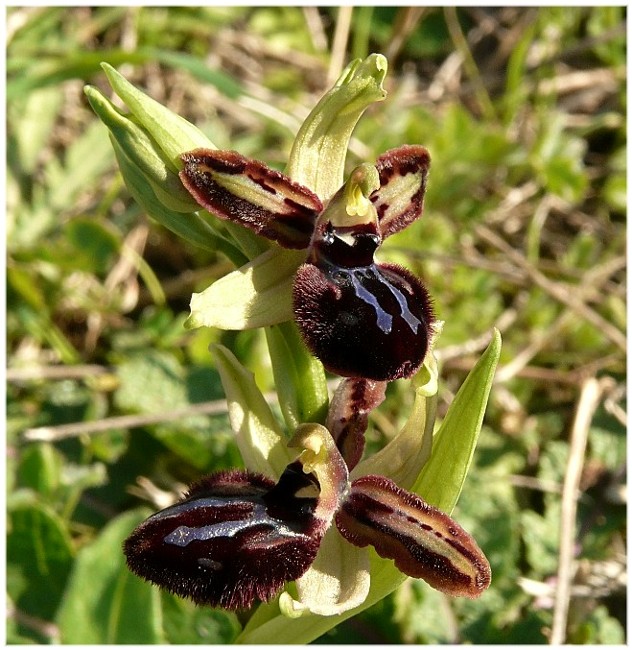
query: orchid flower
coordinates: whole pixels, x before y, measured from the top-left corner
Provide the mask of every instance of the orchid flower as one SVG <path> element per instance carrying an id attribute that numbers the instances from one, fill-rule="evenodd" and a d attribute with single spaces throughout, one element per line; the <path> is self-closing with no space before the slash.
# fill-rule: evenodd
<path id="1" fill-rule="evenodd" d="M 421 216 L 430 157 L 422 146 L 403 146 L 380 155 L 375 165 L 363 164 L 354 170 L 347 181 L 325 205 L 314 192 L 260 162 L 248 159 L 233 151 L 199 149 L 183 154 L 184 169 L 180 173 L 183 184 L 199 204 L 216 216 L 239 224 L 288 248 L 307 249 L 307 260 L 297 269 L 293 290 L 293 309 L 296 322 L 307 346 L 329 371 L 340 375 L 378 380 L 390 380 L 412 376 L 419 368 L 426 354 L 433 315 L 427 290 L 415 276 L 400 266 L 375 262 L 374 254 L 385 238 L 401 230 Z"/>
<path id="2" fill-rule="evenodd" d="M 284 467 L 276 480 L 258 472 L 235 470 L 208 476 L 193 484 L 184 498 L 143 522 L 126 541 L 125 548 L 130 570 L 158 585 L 201 604 L 234 609 L 251 607 L 256 599 L 266 601 L 276 595 L 287 581 L 297 580 L 298 600 L 284 598 L 285 606 L 294 612 L 305 609 L 318 614 L 340 613 L 360 604 L 368 596 L 369 580 L 367 545 L 372 545 L 381 557 L 392 559 L 401 572 L 425 580 L 432 586 L 452 596 L 478 597 L 491 582 L 490 565 L 472 537 L 450 517 L 415 494 L 400 487 L 391 477 L 366 472 L 376 467 L 375 460 L 358 464 L 369 413 L 383 399 L 385 384 L 363 379 L 344 379 L 332 401 L 326 427 L 316 423 L 300 425 L 288 446 L 302 451 Z M 252 422 L 272 422 L 271 415 L 257 395 L 257 390 L 229 351 L 217 345 L 218 364 L 229 395 L 235 391 L 234 376 L 241 376 L 239 391 L 252 396 L 246 401 L 258 407 L 258 412 L 245 415 Z M 403 467 L 393 452 L 420 452 L 423 442 L 418 427 L 422 424 L 419 413 L 382 454 L 378 466 L 394 474 Z M 345 558 L 365 567 L 350 573 L 347 583 L 331 593 L 331 579 L 322 579 L 324 573 L 332 574 Z M 269 429 L 265 436 L 268 455 L 259 457 L 253 464 L 271 471 L 272 445 L 286 449 L 279 435 Z M 251 441 L 244 440 L 244 412 L 231 418 L 245 455 L 253 457 Z M 425 400 L 436 387 L 436 377 L 431 370 L 419 396 Z M 310 571 L 322 544 L 326 550 L 316 571 Z M 336 603 L 331 602 L 343 586 L 348 597 Z M 404 470 L 400 479 L 409 483 L 413 477 Z"/>

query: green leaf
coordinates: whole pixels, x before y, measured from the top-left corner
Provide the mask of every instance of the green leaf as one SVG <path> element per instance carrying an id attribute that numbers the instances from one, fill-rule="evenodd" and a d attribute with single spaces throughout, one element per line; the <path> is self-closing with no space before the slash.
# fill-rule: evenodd
<path id="1" fill-rule="evenodd" d="M 395 619 L 400 626 L 402 631 L 403 642 L 410 644 L 425 644 L 436 645 L 454 643 L 458 641 L 452 633 L 454 626 L 451 617 L 443 615 L 449 608 L 446 596 L 437 590 L 425 588 L 421 581 L 410 581 L 398 591 L 394 598 L 395 610 Z"/>
<path id="2" fill-rule="evenodd" d="M 242 86 L 234 77 L 219 70 L 209 68 L 204 61 L 197 57 L 192 56 L 188 54 L 158 48 L 152 51 L 156 59 L 161 61 L 172 67 L 186 70 L 199 80 L 214 86 L 223 94 L 230 99 L 235 100 L 245 93 Z"/>
<path id="3" fill-rule="evenodd" d="M 80 266 L 97 274 L 107 272 L 112 263 L 112 258 L 120 252 L 121 246 L 120 237 L 116 234 L 110 224 L 105 223 L 92 219 L 78 217 L 68 222 L 64 230 L 66 239 L 72 244 L 73 248 L 72 254 L 75 267 Z"/>
<path id="4" fill-rule="evenodd" d="M 61 87 L 53 87 L 35 91 L 16 101 L 9 110 L 9 114 L 15 137 L 16 146 L 14 151 L 9 146 L 7 154 L 10 161 L 16 155 L 20 170 L 25 174 L 34 174 L 38 160 L 50 137 L 63 97 Z"/>
<path id="5" fill-rule="evenodd" d="M 116 404 L 126 411 L 152 414 L 187 409 L 191 404 L 185 370 L 173 355 L 156 350 L 150 350 L 144 354 L 131 357 L 118 366 L 119 386 L 115 395 Z M 213 453 L 212 445 L 209 441 L 212 431 L 215 418 L 209 423 L 209 416 L 197 415 L 184 418 L 175 423 L 166 423 L 154 426 L 152 434 L 166 446 L 195 467 L 203 471 L 211 465 Z"/>
<path id="6" fill-rule="evenodd" d="M 29 487 L 45 498 L 51 498 L 59 487 L 61 479 L 61 472 L 64 460 L 63 456 L 50 444 L 46 443 L 32 444 L 21 454 L 18 470 L 18 479 L 20 487 Z"/>
<path id="7" fill-rule="evenodd" d="M 45 168 L 46 185 L 48 190 L 45 201 L 55 212 L 75 209 L 75 200 L 80 193 L 85 192 L 85 188 L 97 184 L 107 170 L 111 168 L 113 160 L 109 145 L 103 136 L 102 127 L 98 122 L 94 120 L 83 132 L 65 151 L 63 167 L 56 158 L 52 159 Z"/>
<path id="8" fill-rule="evenodd" d="M 79 552 L 57 618 L 63 644 L 156 644 L 165 642 L 162 626 L 159 589 L 133 575 L 127 568 L 122 550 L 123 542 L 136 526 L 148 516 L 147 510 L 136 510 L 124 514 L 112 520 L 92 543 L 86 546 Z"/>
<path id="9" fill-rule="evenodd" d="M 491 342 L 462 385 L 449 408 L 433 441 L 433 451 L 430 459 L 423 469 L 412 489 L 428 502 L 449 514 L 456 504 L 471 462 L 482 424 L 486 407 L 501 349 L 501 337 L 499 331 L 495 329 Z"/>
<path id="10" fill-rule="evenodd" d="M 20 495 L 19 503 L 14 502 L 8 513 L 7 530 L 7 585 L 8 593 L 19 609 L 25 613 L 46 621 L 52 620 L 66 584 L 72 564 L 73 553 L 70 539 L 64 523 L 59 516 L 46 506 L 25 493 Z"/>
<path id="11" fill-rule="evenodd" d="M 201 607 L 190 601 L 163 591 L 161 595 L 163 626 L 167 642 L 171 644 L 224 644 L 231 643 L 241 629 L 236 614 L 218 609 L 213 609 L 206 607 Z"/>
<path id="12" fill-rule="evenodd" d="M 582 616 L 581 620 L 573 623 L 577 626 L 569 636 L 567 643 L 572 644 L 597 644 L 609 646 L 623 646 L 626 642 L 626 632 L 619 621 L 609 613 L 608 608 L 604 605 L 599 605 L 592 611 Z"/>

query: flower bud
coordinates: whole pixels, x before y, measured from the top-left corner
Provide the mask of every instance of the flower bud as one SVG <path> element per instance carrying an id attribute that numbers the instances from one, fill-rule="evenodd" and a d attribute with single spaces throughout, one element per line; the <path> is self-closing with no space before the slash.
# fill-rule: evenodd
<path id="1" fill-rule="evenodd" d="M 173 171 L 177 171 L 181 169 L 180 155 L 186 151 L 201 147 L 216 149 L 215 145 L 196 127 L 180 116 L 174 113 L 158 102 L 149 97 L 136 88 L 107 63 L 102 63 L 102 67 L 113 89 L 130 110 L 140 125 L 151 137 L 166 157 Z"/>
<path id="2" fill-rule="evenodd" d="M 172 171 L 170 163 L 164 153 L 146 131 L 117 110 L 115 106 L 94 87 L 86 86 L 85 93 L 92 108 L 111 133 L 112 137 L 131 164 L 138 168 L 152 189 L 157 198 L 167 209 L 179 212 L 192 212 L 200 208 L 183 186 L 177 174 Z"/>

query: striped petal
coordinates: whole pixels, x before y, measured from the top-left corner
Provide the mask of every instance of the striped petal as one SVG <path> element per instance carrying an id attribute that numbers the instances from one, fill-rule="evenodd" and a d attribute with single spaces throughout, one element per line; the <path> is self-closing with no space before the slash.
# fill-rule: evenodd
<path id="1" fill-rule="evenodd" d="M 368 414 L 384 400 L 387 383 L 360 378 L 344 378 L 338 386 L 331 401 L 326 424 L 349 470 L 353 469 L 361 459 L 365 443 L 365 434 L 368 424 Z"/>
<path id="2" fill-rule="evenodd" d="M 429 153 L 423 146 L 406 145 L 388 151 L 381 155 L 375 163 L 380 179 L 380 187 L 370 196 L 378 214 L 381 235 L 383 239 L 405 228 L 420 217 L 423 211 L 423 204 L 430 161 Z"/>
<path id="3" fill-rule="evenodd" d="M 342 535 L 350 542 L 361 547 L 372 544 L 381 557 L 393 559 L 398 569 L 410 576 L 423 579 L 433 587 L 451 596 L 478 597 L 490 585 L 491 571 L 488 561 L 471 536 L 446 514 L 425 502 L 419 497 L 398 487 L 395 483 L 385 477 L 369 475 L 353 481 L 350 492 L 336 516 L 336 524 Z"/>
<path id="4" fill-rule="evenodd" d="M 258 161 L 246 158 L 236 152 L 206 149 L 197 149 L 181 155 L 185 168 L 179 173 L 182 183 L 201 206 L 218 217 L 238 223 L 262 236 L 277 242 L 283 247 L 298 249 L 306 248 L 309 244 L 315 221 L 323 206 L 319 198 L 309 189 L 293 181 L 288 177 Z"/>

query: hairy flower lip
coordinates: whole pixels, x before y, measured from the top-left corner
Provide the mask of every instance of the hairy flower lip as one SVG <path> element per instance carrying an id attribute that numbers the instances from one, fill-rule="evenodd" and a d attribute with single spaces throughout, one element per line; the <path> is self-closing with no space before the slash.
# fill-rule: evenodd
<path id="1" fill-rule="evenodd" d="M 281 478 L 284 494 L 279 496 L 273 481 L 263 476 L 238 470 L 223 472 L 203 478 L 191 487 L 187 495 L 179 502 L 153 515 L 139 526 L 125 542 L 124 549 L 130 569 L 140 576 L 183 597 L 188 597 L 198 604 L 218 606 L 231 610 L 250 607 L 256 599 L 266 601 L 278 592 L 285 582 L 296 578 L 306 570 L 315 557 L 325 526 L 312 512 L 316 499 L 298 496 L 306 484 L 300 473 L 293 472 L 291 464 Z M 294 509 L 283 504 L 298 502 Z"/>
<path id="2" fill-rule="evenodd" d="M 424 286 L 409 272 L 398 265 L 386 264 L 373 265 L 361 276 L 363 268 L 328 272 L 315 265 L 307 263 L 300 267 L 295 278 L 293 293 L 293 305 L 295 318 L 308 347 L 329 371 L 347 377 L 361 377 L 377 381 L 388 381 L 412 376 L 422 364 L 428 349 L 428 331 L 433 319 L 430 299 Z"/>

